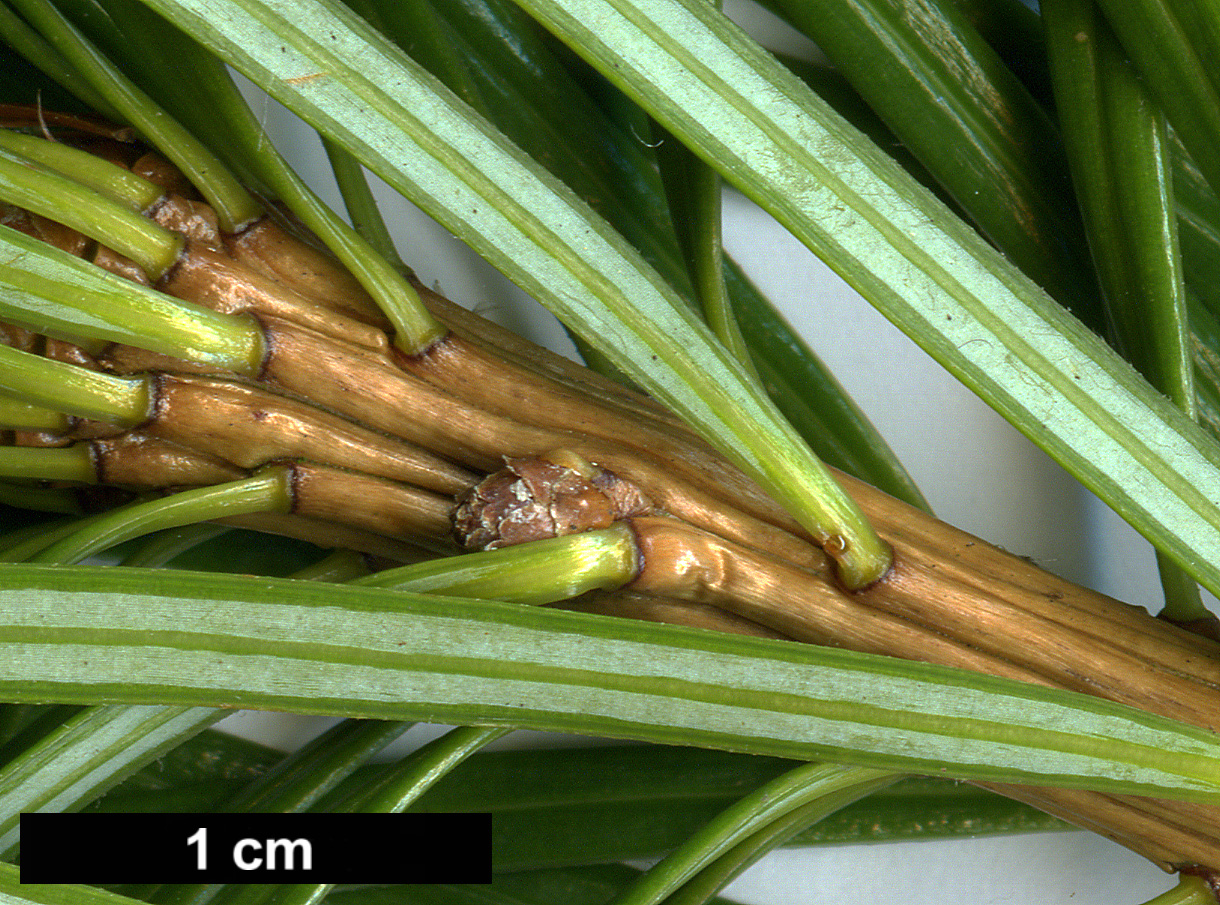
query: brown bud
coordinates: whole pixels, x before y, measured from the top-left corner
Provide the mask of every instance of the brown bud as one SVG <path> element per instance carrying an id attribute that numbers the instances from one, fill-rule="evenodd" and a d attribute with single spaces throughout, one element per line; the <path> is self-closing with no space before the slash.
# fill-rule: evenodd
<path id="1" fill-rule="evenodd" d="M 490 475 L 460 498 L 454 512 L 454 530 L 459 542 L 469 549 L 490 549 L 607 527 L 617 520 L 645 513 L 652 505 L 637 487 L 608 471 L 576 460 L 569 454 L 553 456 L 558 462 L 539 457 L 507 458 L 505 468 Z"/>

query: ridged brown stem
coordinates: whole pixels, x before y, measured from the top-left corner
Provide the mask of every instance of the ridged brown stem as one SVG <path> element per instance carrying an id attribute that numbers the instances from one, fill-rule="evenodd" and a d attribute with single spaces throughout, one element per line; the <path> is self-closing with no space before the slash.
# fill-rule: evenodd
<path id="1" fill-rule="evenodd" d="M 406 356 L 391 349 L 388 337 L 375 327 L 346 318 L 277 281 L 240 265 L 202 241 L 189 242 L 179 262 L 157 287 L 172 295 L 226 313 L 254 313 L 265 326 L 268 344 L 263 379 L 351 418 L 433 450 L 471 468 L 492 472 L 503 456 L 535 455 L 564 446 L 635 481 L 665 509 L 687 520 L 799 559 L 808 555 L 796 525 L 748 479 L 686 430 L 669 424 L 667 417 L 641 417 L 648 408 L 628 393 L 600 387 L 600 407 L 557 379 L 497 360 L 478 345 L 451 334 L 421 356 Z"/>
<path id="2" fill-rule="evenodd" d="M 239 265 L 226 255 L 201 244 L 188 243 L 178 262 L 157 284 L 157 288 L 173 296 L 228 314 L 252 313 L 258 316 L 293 322 L 334 339 L 371 348 L 383 348 L 389 343 L 385 333 L 377 328 L 333 311 L 311 299 Z"/>
<path id="3" fill-rule="evenodd" d="M 235 236 L 222 236 L 223 243 L 236 262 L 282 283 L 336 311 L 386 331 L 390 324 L 358 282 L 333 258 L 284 228 L 274 219 L 268 216 Z M 680 419 L 648 397 L 630 390 L 558 354 L 537 345 L 445 298 L 412 277 L 412 285 L 435 318 L 461 338 L 476 343 L 500 360 L 557 381 L 581 393 L 591 400 L 601 400 L 681 431 L 688 430 Z"/>
<path id="4" fill-rule="evenodd" d="M 298 399 L 283 396 L 254 385 L 213 377 L 160 372 L 145 375 L 151 401 L 149 417 L 135 426 L 66 418 L 67 426 L 59 434 L 22 432 L 23 445 L 62 445 L 70 440 L 122 438 L 126 445 L 147 441 L 188 449 L 203 460 L 213 460 L 249 470 L 277 459 L 303 459 L 397 481 L 451 497 L 469 488 L 480 476 L 409 443 L 364 427 Z"/>
<path id="5" fill-rule="evenodd" d="M 1024 659 L 1045 658 L 1049 675 L 1060 673 L 1082 690 L 1100 694 L 1107 683 L 1102 674 L 1094 675 L 1094 666 L 1114 662 L 1120 683 L 1128 687 L 1104 692 L 1105 696 L 1214 730 L 1220 727 L 1220 645 L 1154 618 L 1141 608 L 1127 605 L 1071 583 L 897 501 L 863 483 L 844 478 L 846 484 L 869 513 L 882 536 L 893 545 L 899 565 L 884 582 L 855 596 L 871 607 L 938 626 L 981 647 L 1014 651 Z M 1152 669 L 1175 693 L 1139 684 L 1139 666 L 1127 672 L 1125 656 Z M 1186 692 L 1197 688 L 1199 699 Z"/>
<path id="6" fill-rule="evenodd" d="M 291 462 L 291 520 L 268 515 L 252 518 L 276 525 L 274 532 L 314 542 L 327 547 L 345 546 L 391 559 L 412 560 L 419 549 L 448 554 L 458 551 L 451 535 L 452 497 L 373 475 L 305 461 Z M 127 432 L 85 441 L 98 484 L 140 490 L 154 490 L 218 484 L 246 477 L 248 470 L 170 441 L 138 432 Z"/>
<path id="7" fill-rule="evenodd" d="M 690 482 L 755 517 L 797 533 L 798 525 L 751 482 L 668 412 L 650 400 L 576 366 L 474 316 L 427 290 L 421 290 L 425 300 L 442 321 L 482 335 L 478 339 L 453 332 L 420 356 L 394 355 L 395 365 L 482 411 L 550 430 L 601 438 L 662 460 Z M 322 254 L 286 233 L 268 217 L 238 236 L 221 237 L 202 206 L 179 200 L 163 206 L 159 221 L 172 228 L 189 231 L 192 239 L 175 270 L 158 284 L 167 293 L 228 313 L 252 313 L 277 321 L 286 321 L 381 353 L 388 345 L 383 320 L 354 279 Z M 242 254 L 233 261 L 218 250 L 222 242 L 228 252 Z"/>
<path id="8" fill-rule="evenodd" d="M 294 464 L 292 485 L 293 505 L 291 514 L 402 540 L 435 552 L 455 553 L 457 548 L 451 537 L 451 499 L 384 479 L 304 462 Z"/>
<path id="9" fill-rule="evenodd" d="M 449 497 L 465 490 L 478 476 L 413 445 L 363 427 L 304 402 L 234 381 L 182 375 L 160 374 L 154 381 L 153 416 L 139 428 L 142 433 L 177 442 L 247 469 L 281 458 L 300 458 L 405 483 Z"/>
<path id="10" fill-rule="evenodd" d="M 577 433 L 523 424 L 509 417 L 488 412 L 404 373 L 390 355 L 336 341 L 293 324 L 264 320 L 269 347 L 262 377 L 283 390 L 310 398 L 314 403 L 443 455 L 467 467 L 488 472 L 496 470 L 503 458 L 536 455 L 565 448 L 636 483 L 657 505 L 671 514 L 749 545 L 773 550 L 794 562 L 813 562 L 817 550 L 797 536 L 739 511 L 693 485 L 677 481 L 663 463 L 613 443 Z"/>
<path id="11" fill-rule="evenodd" d="M 556 381 L 583 394 L 591 401 L 603 401 L 680 432 L 689 432 L 689 428 L 678 417 L 651 398 L 578 364 L 570 359 L 530 342 L 509 330 L 458 305 L 426 287 L 415 284 L 422 300 L 436 318 L 458 336 L 475 343 L 494 356 L 519 368 Z"/>
<path id="12" fill-rule="evenodd" d="M 664 462 L 671 478 L 702 489 L 751 516 L 799 535 L 801 528 L 741 472 L 687 430 L 644 415 L 626 394 L 612 403 L 604 398 L 596 406 L 580 389 L 516 365 L 508 364 L 480 346 L 452 333 L 419 357 L 396 356 L 396 362 L 403 370 L 481 410 L 552 431 L 570 432 L 631 450 L 637 456 Z M 598 462 L 616 471 L 621 469 L 603 459 Z"/>
<path id="13" fill-rule="evenodd" d="M 841 591 L 827 564 L 818 569 L 804 569 L 666 517 L 632 518 L 641 552 L 642 570 L 629 589 L 640 592 L 718 606 L 752 622 L 759 623 L 796 640 L 878 654 L 895 654 L 896 650 L 918 651 L 920 659 L 986 672 L 996 672 L 1026 681 L 1037 681 L 1038 671 L 1007 663 L 947 636 L 941 627 L 931 627 L 873 608 L 857 597 Z"/>
<path id="14" fill-rule="evenodd" d="M 228 252 L 236 262 L 280 283 L 342 315 L 384 330 L 391 328 L 389 322 L 356 279 L 333 258 L 294 236 L 268 215 L 235 235 L 226 235 L 220 238 Z"/>

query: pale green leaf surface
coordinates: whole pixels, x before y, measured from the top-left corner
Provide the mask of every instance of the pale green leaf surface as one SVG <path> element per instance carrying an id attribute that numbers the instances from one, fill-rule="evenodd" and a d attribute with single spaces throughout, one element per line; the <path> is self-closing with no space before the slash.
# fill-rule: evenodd
<path id="1" fill-rule="evenodd" d="M 499 603 L 234 576 L 9 565 L 0 574 L 0 700 L 232 706 L 310 713 L 533 728 L 722 748 L 811 760 L 826 759 L 949 776 L 1220 800 L 1220 741 L 1206 731 L 1083 695 L 1060 692 L 941 667 L 817 647 Z"/>

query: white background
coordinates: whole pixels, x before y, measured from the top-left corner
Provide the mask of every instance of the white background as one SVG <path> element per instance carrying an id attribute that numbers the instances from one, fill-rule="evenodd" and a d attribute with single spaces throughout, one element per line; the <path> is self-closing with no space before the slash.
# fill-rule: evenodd
<path id="1" fill-rule="evenodd" d="M 735 257 L 829 366 L 891 444 L 941 517 L 1066 577 L 1131 602 L 1157 608 L 1160 597 L 1150 548 L 1073 480 L 953 380 L 768 217 L 732 191 L 725 200 L 725 242 Z M 846 846 L 777 852 L 737 881 L 725 894 L 742 902 L 786 903 L 913 903 L 1028 905 L 1140 903 L 1173 886 L 1173 878 L 1111 843 L 1085 832 L 956 841 Z M 398 234 L 403 257 L 423 279 L 456 300 L 560 349 L 571 348 L 548 315 L 401 199 L 384 195 L 382 209 Z M 329 725 L 326 721 L 242 714 L 225 721 L 228 729 L 290 748 Z M 264 113 L 286 150 L 295 144 L 302 174 L 325 185 L 325 172 L 311 137 L 267 103 Z M 816 51 L 746 3 L 729 1 L 725 6 L 771 47 L 808 55 Z M 434 727 L 418 727 L 403 741 L 411 747 L 437 734 Z M 539 737 L 518 733 L 500 744 L 539 744 Z"/>

